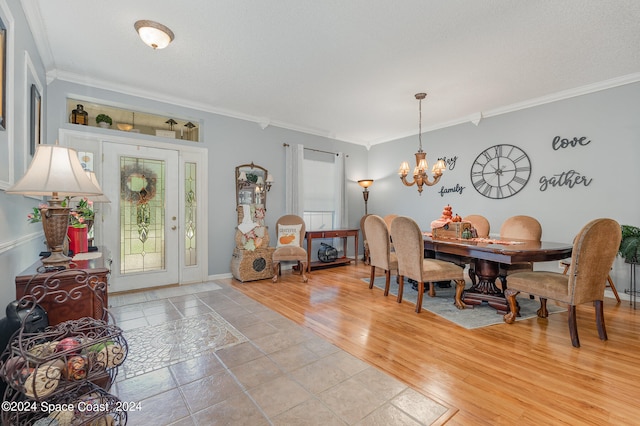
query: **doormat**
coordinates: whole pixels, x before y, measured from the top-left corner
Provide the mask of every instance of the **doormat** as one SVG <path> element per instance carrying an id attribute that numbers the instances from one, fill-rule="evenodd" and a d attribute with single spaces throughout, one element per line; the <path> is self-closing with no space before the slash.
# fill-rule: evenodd
<path id="1" fill-rule="evenodd" d="M 451 288 L 440 288 L 436 285 L 436 297 L 429 297 L 427 293 L 424 294 L 422 308 L 431 312 L 467 329 L 474 329 L 496 324 L 504 324 L 503 315 L 498 314 L 496 310 L 485 303 L 462 310 L 457 309 L 454 304 L 455 286 L 452 282 Z M 536 312 L 539 308 L 539 301 L 531 299 L 527 296 L 517 297 L 520 308 L 520 315 L 516 321 L 537 317 Z M 415 304 L 417 300 L 417 291 L 413 290 L 410 284 L 405 280 L 403 296 L 403 300 Z M 397 297 L 398 287 L 396 276 L 391 276 L 390 293 Z M 549 314 L 567 311 L 563 307 L 548 303 Z M 374 286 L 384 290 L 385 282 L 385 277 L 375 277 Z M 368 284 L 370 279 L 361 279 Z M 424 284 L 427 289 L 429 284 Z"/>
<path id="2" fill-rule="evenodd" d="M 203 315 L 171 321 L 155 326 L 149 326 L 125 331 L 124 336 L 128 345 L 128 356 L 120 369 L 125 379 L 130 378 L 200 356 L 206 353 L 230 347 L 249 340 L 216 312 L 211 312 Z"/>

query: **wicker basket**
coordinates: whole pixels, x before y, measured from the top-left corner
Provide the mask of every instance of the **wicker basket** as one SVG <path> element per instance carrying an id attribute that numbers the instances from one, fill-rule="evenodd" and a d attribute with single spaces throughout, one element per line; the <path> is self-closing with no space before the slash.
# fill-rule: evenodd
<path id="1" fill-rule="evenodd" d="M 273 278 L 273 273 L 272 256 L 275 248 L 269 247 L 252 251 L 235 248 L 233 254 L 231 262 L 231 270 L 233 277 L 242 282 Z"/>

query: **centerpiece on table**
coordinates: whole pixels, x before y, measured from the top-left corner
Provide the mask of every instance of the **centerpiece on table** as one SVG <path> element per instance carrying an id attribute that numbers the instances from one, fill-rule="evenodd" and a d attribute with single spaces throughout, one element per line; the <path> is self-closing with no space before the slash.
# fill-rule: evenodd
<path id="1" fill-rule="evenodd" d="M 452 208 L 449 204 L 444 208 L 440 218 L 431 222 L 432 234 L 433 238 L 444 238 L 467 239 L 472 238 L 473 234 L 472 229 L 472 224 L 469 222 L 463 221 L 461 217 L 457 214 L 453 217 Z"/>

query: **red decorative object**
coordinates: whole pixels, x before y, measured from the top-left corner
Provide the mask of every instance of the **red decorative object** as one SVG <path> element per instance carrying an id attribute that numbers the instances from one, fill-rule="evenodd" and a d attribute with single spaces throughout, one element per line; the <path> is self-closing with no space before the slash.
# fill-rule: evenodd
<path id="1" fill-rule="evenodd" d="M 88 227 L 78 227 L 80 228 L 69 226 L 67 234 L 69 238 L 69 249 L 75 254 L 88 252 Z"/>

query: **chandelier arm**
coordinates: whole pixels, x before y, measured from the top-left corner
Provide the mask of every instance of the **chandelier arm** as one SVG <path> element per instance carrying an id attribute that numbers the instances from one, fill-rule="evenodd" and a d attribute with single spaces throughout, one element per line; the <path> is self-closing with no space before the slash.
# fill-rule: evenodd
<path id="1" fill-rule="evenodd" d="M 407 181 L 406 176 L 400 176 L 400 178 L 404 185 L 408 186 L 412 186 L 416 184 L 416 181 L 414 177 L 414 180 L 411 182 Z"/>

